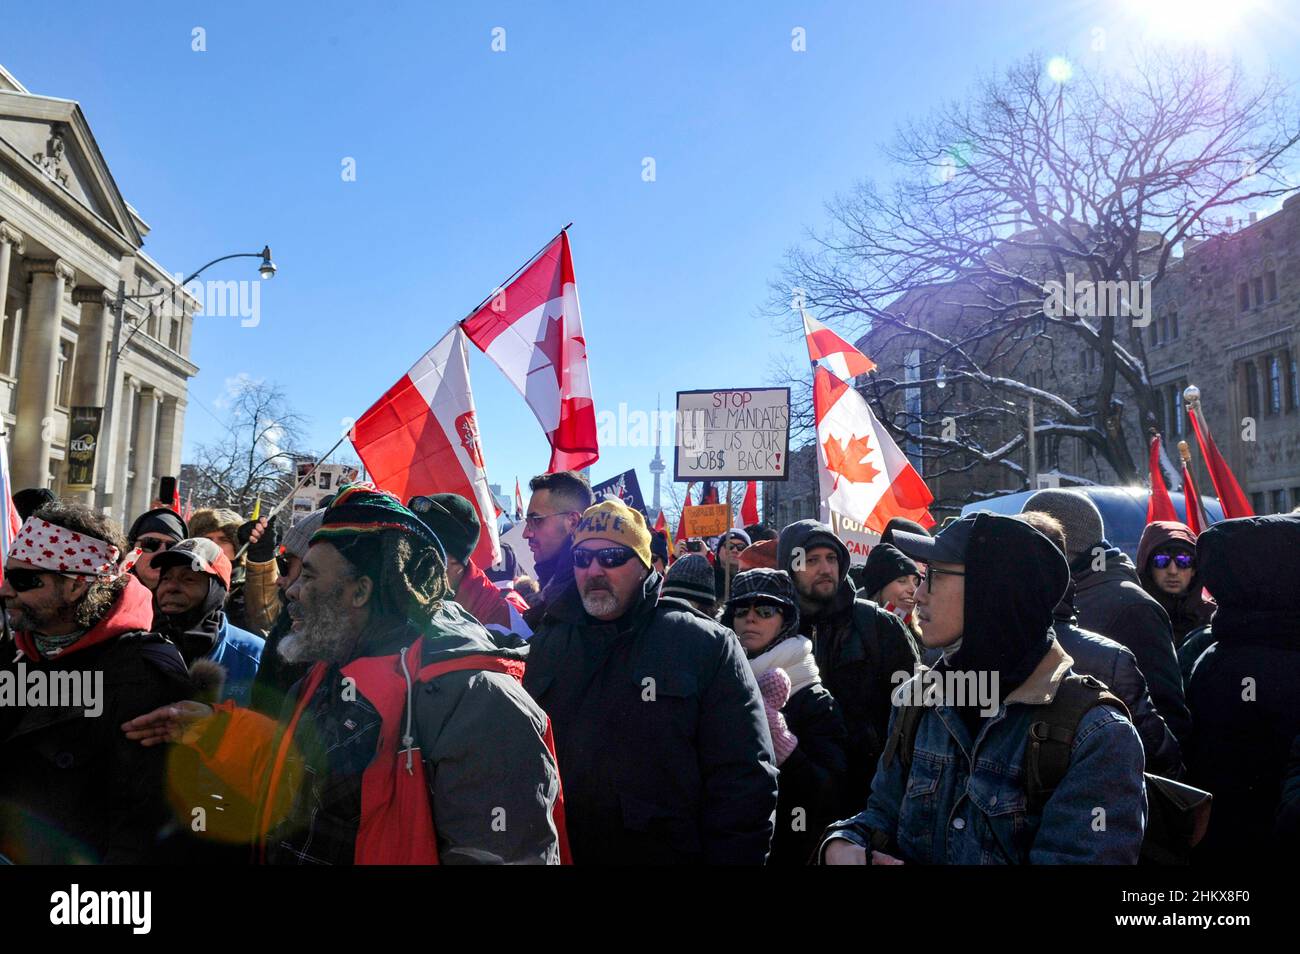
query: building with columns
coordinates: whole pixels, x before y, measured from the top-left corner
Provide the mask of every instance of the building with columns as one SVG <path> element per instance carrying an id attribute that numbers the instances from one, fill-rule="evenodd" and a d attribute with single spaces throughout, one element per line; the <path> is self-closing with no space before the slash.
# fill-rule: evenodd
<path id="1" fill-rule="evenodd" d="M 158 477 L 179 473 L 188 380 L 198 372 L 189 359 L 193 316 L 200 303 L 177 286 L 177 279 L 141 250 L 149 227 L 121 195 L 77 102 L 32 94 L 0 65 L 0 409 L 7 440 L 13 488 L 47 487 L 60 497 L 92 504 L 127 523 L 156 497 Z M 114 389 L 114 407 L 109 444 L 97 447 L 95 490 L 68 490 L 67 467 L 70 410 L 74 407 L 104 407 L 110 388 Z M 107 380 L 116 318 L 113 306 L 120 286 L 127 295 L 163 294 L 124 303 L 116 380 Z"/>

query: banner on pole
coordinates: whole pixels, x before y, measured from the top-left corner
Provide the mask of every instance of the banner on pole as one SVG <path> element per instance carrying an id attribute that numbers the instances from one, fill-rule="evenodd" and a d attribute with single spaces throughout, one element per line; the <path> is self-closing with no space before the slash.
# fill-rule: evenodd
<path id="1" fill-rule="evenodd" d="M 635 469 L 630 469 L 612 478 L 592 486 L 592 492 L 597 502 L 608 499 L 620 499 L 630 508 L 641 511 L 643 515 L 648 516 Z"/>
<path id="2" fill-rule="evenodd" d="M 357 467 L 344 464 L 320 464 L 297 491 L 292 504 L 292 522 L 321 507 L 321 502 L 327 497 L 337 494 L 340 487 L 357 480 L 359 472 Z M 301 481 L 311 470 L 314 462 L 304 461 L 297 464 L 296 478 Z"/>
<path id="3" fill-rule="evenodd" d="M 89 490 L 94 488 L 97 450 L 103 411 L 102 407 L 78 406 L 70 409 L 68 433 L 65 489 L 72 491 Z"/>
<path id="4" fill-rule="evenodd" d="M 683 391 L 677 393 L 677 415 L 674 480 L 679 481 L 710 480 L 788 480 L 790 388 L 757 388 Z"/>

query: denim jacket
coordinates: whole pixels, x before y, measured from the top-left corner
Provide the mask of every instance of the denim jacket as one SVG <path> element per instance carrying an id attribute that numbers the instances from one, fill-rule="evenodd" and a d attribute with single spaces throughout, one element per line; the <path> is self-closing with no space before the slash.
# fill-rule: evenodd
<path id="1" fill-rule="evenodd" d="M 972 749 L 969 733 L 956 709 L 942 705 L 926 711 L 920 719 L 910 770 L 905 776 L 901 757 L 877 768 L 867 808 L 854 818 L 831 825 L 824 836 L 819 858 L 832 838 L 843 838 L 871 850 L 873 830 L 877 833 L 875 847 L 913 864 L 1136 864 L 1146 824 L 1143 744 L 1129 720 L 1110 707 L 1096 706 L 1079 722 L 1068 772 L 1039 813 L 1028 810 L 1024 770 L 1028 727 L 1038 714 L 1037 707 L 1050 702 L 1074 661 L 1056 642 L 1027 680 L 1001 702 L 997 713 L 982 721 Z M 905 683 L 896 699 L 909 688 Z"/>

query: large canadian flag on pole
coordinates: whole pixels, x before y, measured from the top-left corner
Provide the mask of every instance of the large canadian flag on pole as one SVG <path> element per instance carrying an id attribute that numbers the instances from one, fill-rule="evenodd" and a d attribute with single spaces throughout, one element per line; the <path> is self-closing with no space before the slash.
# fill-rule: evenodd
<path id="1" fill-rule="evenodd" d="M 829 523 L 831 511 L 861 524 L 879 535 L 892 517 L 906 517 L 928 527 L 936 523 L 927 509 L 934 496 L 884 427 L 876 419 L 865 399 L 854 389 L 822 366 L 814 370 L 814 408 L 817 427 L 819 478 L 824 521 Z"/>
<path id="2" fill-rule="evenodd" d="M 526 400 L 546 434 L 552 448 L 549 471 L 585 468 L 598 460 L 597 430 L 582 320 L 567 231 L 562 231 L 547 247 L 504 286 L 460 324 L 468 338 L 496 364 Z"/>
<path id="3" fill-rule="evenodd" d="M 840 379 L 847 380 L 875 369 L 877 364 L 825 325 L 813 318 L 801 308 L 809 354 L 812 361 L 825 360 L 827 367 Z"/>
<path id="4" fill-rule="evenodd" d="M 475 505 L 481 525 L 481 537 L 472 558 L 481 568 L 493 565 L 500 554 L 495 502 L 489 488 L 470 384 L 465 337 L 457 324 L 357 421 L 350 439 L 376 486 L 406 501 L 418 494 L 457 493 Z"/>

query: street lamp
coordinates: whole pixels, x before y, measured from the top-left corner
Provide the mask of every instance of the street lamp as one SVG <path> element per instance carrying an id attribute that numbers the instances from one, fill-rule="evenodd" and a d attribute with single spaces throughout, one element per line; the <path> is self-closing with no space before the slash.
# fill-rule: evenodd
<path id="1" fill-rule="evenodd" d="M 99 442 L 101 446 L 111 448 L 119 362 L 120 355 L 139 328 L 138 323 L 125 342 L 121 341 L 125 305 L 127 301 L 154 298 L 166 293 L 167 287 L 149 293 L 126 295 L 126 281 L 120 278 L 116 297 L 111 307 L 114 317 L 114 330 L 109 359 L 107 387 Z M 276 274 L 277 268 L 273 261 L 269 245 L 265 245 L 262 251 L 257 253 L 234 253 L 213 259 L 183 279 L 179 284 L 182 289 L 214 264 L 235 258 L 257 258 L 262 261 L 257 270 L 262 279 L 268 280 Z M 107 505 L 108 464 L 106 456 L 101 454 L 98 459 L 102 467 L 97 487 L 97 497 Z"/>

